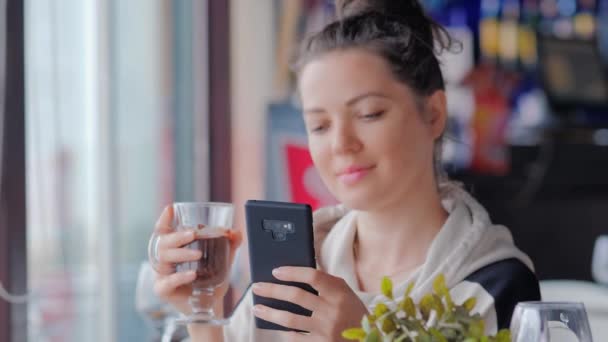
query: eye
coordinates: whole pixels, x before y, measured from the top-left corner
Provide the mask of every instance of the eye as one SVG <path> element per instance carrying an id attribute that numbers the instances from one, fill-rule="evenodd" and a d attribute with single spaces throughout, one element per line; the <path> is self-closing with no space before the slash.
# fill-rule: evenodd
<path id="1" fill-rule="evenodd" d="M 377 119 L 384 115 L 385 112 L 383 111 L 380 111 L 369 114 L 363 115 L 360 117 L 367 121 L 372 121 Z"/>
<path id="2" fill-rule="evenodd" d="M 323 124 L 319 125 L 312 125 L 309 132 L 318 134 L 323 132 L 327 130 L 328 126 L 327 124 Z"/>

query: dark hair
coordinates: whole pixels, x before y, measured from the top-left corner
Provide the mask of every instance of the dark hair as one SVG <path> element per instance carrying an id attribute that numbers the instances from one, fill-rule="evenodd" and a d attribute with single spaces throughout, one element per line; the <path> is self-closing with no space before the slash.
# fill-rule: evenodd
<path id="1" fill-rule="evenodd" d="M 324 27 L 321 31 L 311 36 L 303 43 L 296 66 L 296 71 L 301 70 L 309 61 L 331 51 L 355 48 L 368 50 L 384 58 L 396 79 L 407 85 L 414 93 L 419 100 L 431 95 L 438 90 L 443 90 L 445 86 L 437 54 L 452 49 L 455 43 L 446 30 L 430 18 L 417 0 L 336 0 L 338 19 Z M 438 182 L 443 180 L 444 174 L 441 164 L 441 139 L 437 139 L 435 150 L 435 172 Z M 423 101 L 416 101 L 420 106 Z"/>

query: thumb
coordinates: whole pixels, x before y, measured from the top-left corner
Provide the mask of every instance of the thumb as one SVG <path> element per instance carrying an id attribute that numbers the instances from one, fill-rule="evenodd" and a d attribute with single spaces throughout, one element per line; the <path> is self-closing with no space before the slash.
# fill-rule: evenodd
<path id="1" fill-rule="evenodd" d="M 160 216 L 155 225 L 155 231 L 158 233 L 168 233 L 174 231 L 173 227 L 174 213 L 172 205 L 167 205 L 164 209 Z"/>

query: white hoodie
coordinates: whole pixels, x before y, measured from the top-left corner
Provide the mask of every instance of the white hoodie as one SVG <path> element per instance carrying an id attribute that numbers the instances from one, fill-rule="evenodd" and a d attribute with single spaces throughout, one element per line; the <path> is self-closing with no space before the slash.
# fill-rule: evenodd
<path id="1" fill-rule="evenodd" d="M 445 275 L 447 285 L 455 302 L 460 303 L 473 295 L 478 299 L 474 311 L 480 313 L 485 319 L 487 333 L 494 333 L 500 328 L 508 327 L 513 308 L 518 301 L 540 300 L 538 285 L 530 259 L 522 252 L 516 248 L 509 230 L 503 226 L 493 225 L 485 209 L 465 191 L 458 186 L 447 184 L 441 188 L 442 203 L 449 215 L 444 225 L 430 246 L 425 262 L 402 283 L 394 285 L 395 298 L 401 296 L 410 282 L 416 282 L 411 294 L 416 304 L 424 294 L 432 291 L 433 280 L 441 273 Z M 343 278 L 369 308 L 384 298 L 381 294 L 360 292 L 354 269 L 353 246 L 356 228 L 355 223 L 356 211 L 337 206 L 317 210 L 314 215 L 315 248 L 320 269 L 332 275 Z M 252 292 L 248 290 L 232 317 L 229 325 L 224 328 L 225 342 L 267 342 L 280 341 L 275 332 L 256 328 L 252 312 Z"/>

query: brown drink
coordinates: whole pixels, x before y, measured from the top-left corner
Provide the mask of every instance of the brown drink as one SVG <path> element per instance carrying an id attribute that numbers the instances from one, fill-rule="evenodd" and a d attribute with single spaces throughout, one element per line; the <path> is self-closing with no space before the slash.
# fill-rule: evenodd
<path id="1" fill-rule="evenodd" d="M 191 309 L 191 314 L 175 319 L 178 324 L 189 324 L 196 323 L 217 326 L 227 324 L 228 320 L 215 314 L 213 308 L 219 298 L 216 298 L 216 288 L 226 283 L 229 275 L 233 241 L 241 236 L 236 235 L 232 229 L 232 224 L 234 213 L 234 206 L 230 203 L 206 202 L 179 202 L 172 205 L 174 216 L 173 224 L 177 232 L 192 231 L 195 235 L 195 240 L 182 247 L 194 250 L 199 250 L 201 254 L 200 259 L 191 262 L 181 263 L 176 266 L 178 272 L 189 271 L 195 273 L 196 277 L 191 284 L 191 294 L 188 299 L 188 303 Z M 158 239 L 149 242 L 150 250 L 158 247 Z"/>
<path id="2" fill-rule="evenodd" d="M 177 265 L 177 271 L 195 270 L 197 275 L 195 281 L 199 287 L 216 287 L 222 284 L 226 280 L 229 269 L 229 265 L 230 241 L 228 237 L 228 231 L 220 228 L 204 228 L 201 230 L 197 230 L 197 239 L 187 245 L 187 248 L 200 250 L 202 255 L 199 261 L 182 263 Z"/>

